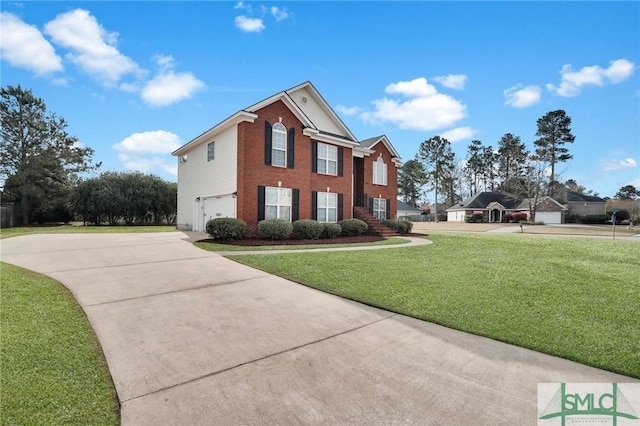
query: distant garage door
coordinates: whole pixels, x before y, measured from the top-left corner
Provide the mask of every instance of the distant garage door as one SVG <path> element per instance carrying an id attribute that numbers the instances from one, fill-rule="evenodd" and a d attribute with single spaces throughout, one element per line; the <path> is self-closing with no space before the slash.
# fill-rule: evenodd
<path id="1" fill-rule="evenodd" d="M 207 198 L 204 199 L 203 209 L 204 223 L 205 226 L 210 219 L 222 217 L 236 217 L 235 208 L 235 198 L 229 194 L 229 195 Z"/>
<path id="2" fill-rule="evenodd" d="M 561 212 L 536 212 L 536 213 L 535 217 L 536 221 L 541 221 L 545 223 L 546 224 L 561 224 L 562 214 Z"/>

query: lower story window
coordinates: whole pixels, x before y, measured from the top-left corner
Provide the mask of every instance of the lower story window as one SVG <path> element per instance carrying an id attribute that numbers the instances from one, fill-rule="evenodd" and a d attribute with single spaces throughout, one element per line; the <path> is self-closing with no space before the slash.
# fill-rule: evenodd
<path id="1" fill-rule="evenodd" d="M 318 222 L 330 222 L 335 223 L 338 219 L 338 193 L 321 192 L 317 192 L 317 218 Z"/>
<path id="2" fill-rule="evenodd" d="M 292 191 L 293 190 L 290 188 L 265 187 L 265 219 L 283 219 L 291 222 Z"/>
<path id="3" fill-rule="evenodd" d="M 380 220 L 382 220 L 386 219 L 386 205 L 387 207 L 386 199 L 382 198 L 374 198 L 373 201 L 373 216 Z"/>

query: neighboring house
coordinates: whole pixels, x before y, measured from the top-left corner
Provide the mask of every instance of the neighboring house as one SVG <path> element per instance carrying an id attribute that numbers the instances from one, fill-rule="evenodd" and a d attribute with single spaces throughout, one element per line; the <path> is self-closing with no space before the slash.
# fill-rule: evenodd
<path id="1" fill-rule="evenodd" d="M 487 222 L 501 222 L 504 215 L 508 213 L 512 214 L 518 211 L 518 207 L 522 200 L 514 195 L 502 192 L 482 192 L 446 210 L 447 214 L 447 220 L 450 221 L 464 222 L 466 217 L 476 214 L 482 214 L 485 218 Z"/>
<path id="2" fill-rule="evenodd" d="M 523 199 L 511 194 L 500 192 L 482 192 L 447 210 L 447 221 L 465 221 L 466 216 L 477 214 L 482 214 L 487 222 L 501 222 L 505 214 L 526 213 L 528 220 L 532 220 L 530 216 L 530 204 L 535 201 L 531 199 Z M 563 197 L 569 197 L 569 203 L 563 203 L 556 198 L 545 196 L 539 197 L 535 210 L 535 221 L 547 224 L 558 224 L 565 223 L 567 214 L 577 214 L 581 215 L 592 214 L 604 214 L 606 202 L 598 197 L 588 196 L 570 191 L 565 191 Z M 579 212 L 591 212 L 589 213 L 571 213 L 572 209 Z"/>
<path id="3" fill-rule="evenodd" d="M 565 215 L 568 209 L 549 196 L 545 196 L 538 199 L 535 211 L 535 217 L 533 220 L 537 222 L 543 222 L 546 224 L 560 224 L 565 222 Z M 530 217 L 530 206 L 536 201 L 533 199 L 525 199 L 518 205 L 517 209 L 521 212 L 527 213 L 528 220 L 532 220 Z"/>
<path id="4" fill-rule="evenodd" d="M 422 214 L 422 210 L 409 204 L 399 200 L 397 202 L 397 219 L 407 219 L 420 220 Z"/>
<path id="5" fill-rule="evenodd" d="M 579 193 L 565 189 L 553 198 L 565 206 L 568 209 L 566 213 L 568 215 L 574 216 L 601 215 L 606 214 L 606 200 L 599 197 Z"/>
<path id="6" fill-rule="evenodd" d="M 353 217 L 354 206 L 364 206 L 374 216 L 380 218 L 395 218 L 397 207 L 397 168 L 401 159 L 385 135 L 359 142 L 309 81 L 287 90 L 283 91 L 235 113 L 173 152 L 178 159 L 178 201 L 177 228 L 184 230 L 204 230 L 207 220 L 220 217 L 242 218 L 252 229 L 262 219 L 279 218 L 294 222 L 299 219 L 315 219 L 321 222 L 333 222 Z"/>

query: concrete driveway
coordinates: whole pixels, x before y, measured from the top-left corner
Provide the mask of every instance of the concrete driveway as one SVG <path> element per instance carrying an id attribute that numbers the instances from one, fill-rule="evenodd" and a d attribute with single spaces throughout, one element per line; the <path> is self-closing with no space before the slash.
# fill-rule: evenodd
<path id="1" fill-rule="evenodd" d="M 238 264 L 220 256 L 194 247 L 183 232 L 147 234 L 102 234 L 34 235 L 0 240 L 2 260 L 49 275 L 69 288 L 85 311 L 101 343 L 122 407 L 122 425 L 266 424 L 426 424 L 461 425 L 536 424 L 536 392 L 538 382 L 632 382 L 630 378 L 344 300 Z"/>

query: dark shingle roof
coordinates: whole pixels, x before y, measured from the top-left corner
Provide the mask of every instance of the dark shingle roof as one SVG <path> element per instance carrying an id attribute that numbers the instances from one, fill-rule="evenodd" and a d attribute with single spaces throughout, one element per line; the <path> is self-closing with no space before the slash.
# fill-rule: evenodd
<path id="1" fill-rule="evenodd" d="M 397 210 L 408 211 L 412 211 L 421 212 L 421 210 L 413 206 L 402 201 L 398 200 L 397 203 Z"/>
<path id="2" fill-rule="evenodd" d="M 583 194 L 568 190 L 566 190 L 566 202 L 599 202 L 606 203 L 606 201 L 600 197 Z"/>
<path id="3" fill-rule="evenodd" d="M 521 199 L 512 194 L 501 192 L 482 192 L 464 201 L 460 205 L 456 205 L 451 208 L 456 209 L 472 209 L 474 208 L 483 209 L 493 202 L 498 202 L 507 209 L 514 209 L 521 203 Z"/>

